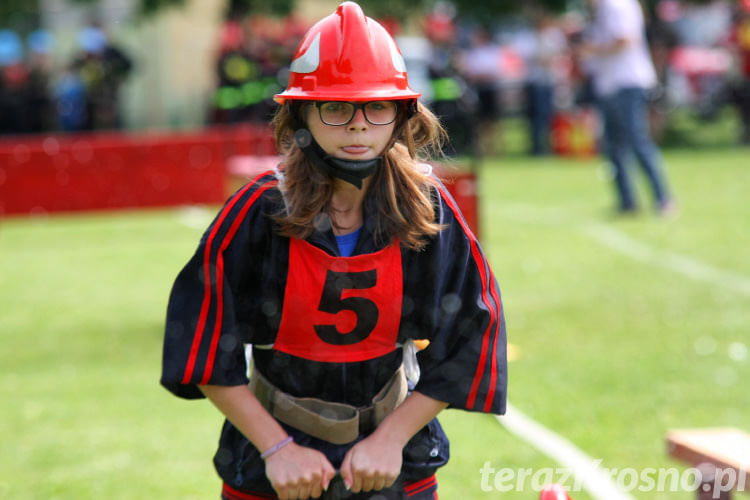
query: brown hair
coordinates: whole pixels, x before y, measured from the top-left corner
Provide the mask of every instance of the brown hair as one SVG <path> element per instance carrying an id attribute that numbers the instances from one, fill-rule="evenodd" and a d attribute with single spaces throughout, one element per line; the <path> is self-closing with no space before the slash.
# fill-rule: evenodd
<path id="1" fill-rule="evenodd" d="M 427 237 L 437 234 L 441 228 L 435 221 L 435 215 L 432 201 L 433 185 L 427 173 L 418 168 L 418 163 L 427 159 L 427 155 L 442 155 L 441 147 L 446 135 L 436 116 L 418 103 L 417 114 L 407 119 L 405 111 L 401 112 L 394 131 L 393 144 L 383 155 L 383 162 L 373 175 L 372 181 L 368 185 L 365 202 L 371 202 L 375 210 L 375 236 L 380 243 L 386 243 L 397 237 L 406 248 L 418 250 L 425 246 Z M 281 166 L 283 176 L 282 189 L 287 211 L 275 215 L 274 220 L 279 224 L 281 235 L 303 239 L 313 233 L 315 217 L 328 211 L 334 188 L 334 178 L 314 165 L 293 142 L 294 125 L 299 123 L 296 109 L 290 104 L 279 107 L 272 121 L 278 150 L 285 156 Z"/>

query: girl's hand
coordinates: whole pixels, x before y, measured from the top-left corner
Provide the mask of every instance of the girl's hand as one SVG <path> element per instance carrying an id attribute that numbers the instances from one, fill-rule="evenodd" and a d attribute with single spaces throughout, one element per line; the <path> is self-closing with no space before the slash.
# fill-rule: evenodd
<path id="1" fill-rule="evenodd" d="M 403 443 L 377 432 L 353 446 L 346 455 L 341 466 L 340 473 L 346 485 L 352 492 L 357 493 L 361 491 L 366 492 L 383 489 L 392 485 L 400 473 L 402 464 L 402 453 Z"/>
<path id="2" fill-rule="evenodd" d="M 298 445 L 292 442 L 266 458 L 266 475 L 277 494 L 280 500 L 319 498 L 326 489 L 336 472 L 324 454 L 316 450 Z"/>

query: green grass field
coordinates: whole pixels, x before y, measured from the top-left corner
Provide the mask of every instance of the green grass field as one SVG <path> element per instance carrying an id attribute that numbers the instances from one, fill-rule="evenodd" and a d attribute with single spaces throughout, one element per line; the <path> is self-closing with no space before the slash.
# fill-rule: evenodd
<path id="1" fill-rule="evenodd" d="M 486 162 L 479 172 L 482 216 L 481 240 L 501 286 L 510 341 L 520 354 L 510 365 L 510 401 L 524 413 L 567 438 L 607 468 L 686 467 L 667 458 L 664 437 L 670 427 L 735 426 L 750 431 L 750 287 L 750 199 L 750 149 L 714 149 L 709 151 L 667 152 L 665 158 L 680 207 L 679 216 L 664 220 L 646 210 L 638 217 L 620 219 L 610 216 L 611 192 L 600 159 L 531 159 L 516 157 Z M 222 418 L 208 403 L 175 399 L 158 385 L 163 316 L 171 281 L 192 252 L 215 209 L 183 209 L 0 220 L 0 330 L 2 337 L 0 384 L 4 409 L 0 421 L 0 499 L 217 499 L 220 485 L 210 464 Z M 452 461 L 439 475 L 442 499 L 537 499 L 529 481 L 523 491 L 482 491 L 480 469 L 488 461 L 491 467 L 538 470 L 558 464 L 510 433 L 491 416 L 448 411 L 441 418 L 452 440 Z M 692 492 L 630 492 L 638 499 L 693 499 Z M 643 201 L 649 201 L 644 184 L 639 185 Z M 575 500 L 591 498 L 581 491 L 573 494 Z"/>

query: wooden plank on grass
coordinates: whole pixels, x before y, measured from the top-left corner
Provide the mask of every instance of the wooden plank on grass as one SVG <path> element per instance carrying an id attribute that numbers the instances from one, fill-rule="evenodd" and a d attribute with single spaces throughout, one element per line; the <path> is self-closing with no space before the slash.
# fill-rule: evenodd
<path id="1" fill-rule="evenodd" d="M 750 485 L 750 434 L 741 430 L 733 428 L 705 428 L 701 429 L 689 429 L 668 431 L 667 440 L 669 455 L 694 465 L 709 463 L 721 469 L 734 469 L 737 473 L 737 478 L 740 479 L 741 475 L 745 475 L 745 481 L 737 481 L 741 484 Z"/>

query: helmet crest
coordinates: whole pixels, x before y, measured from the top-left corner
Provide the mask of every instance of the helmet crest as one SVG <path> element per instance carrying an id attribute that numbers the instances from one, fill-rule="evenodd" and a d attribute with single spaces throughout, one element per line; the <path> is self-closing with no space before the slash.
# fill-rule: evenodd
<path id="1" fill-rule="evenodd" d="M 320 33 L 318 33 L 311 44 L 305 52 L 292 61 L 290 68 L 290 71 L 296 73 L 313 73 L 318 69 L 320 62 Z"/>
<path id="2" fill-rule="evenodd" d="M 421 95 L 409 88 L 404 60 L 393 38 L 381 24 L 365 15 L 358 4 L 348 1 L 341 4 L 334 13 L 318 22 L 306 33 L 295 54 L 290 69 L 290 80 L 287 89 L 283 93 L 275 95 L 275 100 L 282 104 L 288 100 L 349 100 L 354 101 L 416 99 Z"/>

